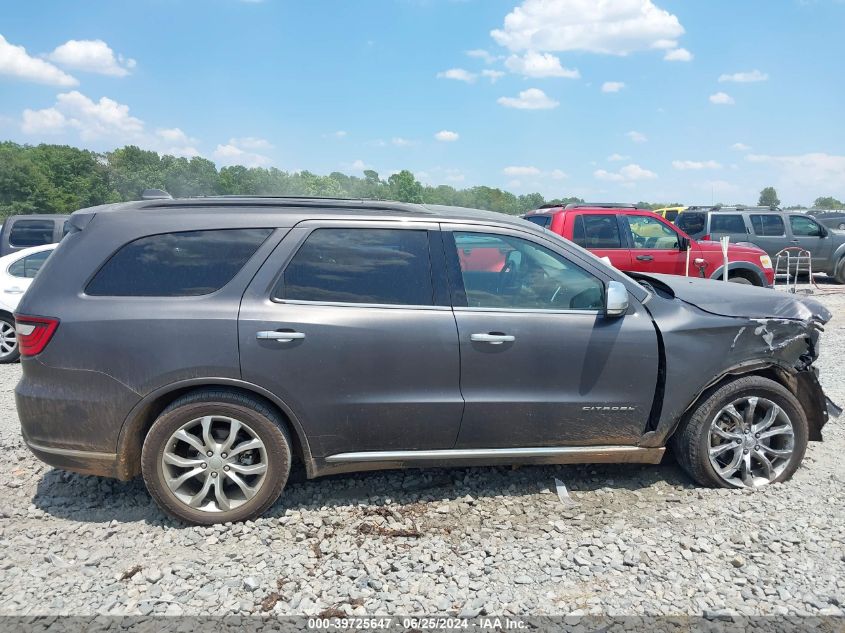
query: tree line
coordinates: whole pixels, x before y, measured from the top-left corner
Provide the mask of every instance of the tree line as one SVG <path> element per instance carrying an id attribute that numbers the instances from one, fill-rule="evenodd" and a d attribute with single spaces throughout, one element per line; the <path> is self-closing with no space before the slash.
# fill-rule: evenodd
<path id="1" fill-rule="evenodd" d="M 69 213 L 81 208 L 102 204 L 140 199 L 143 189 L 162 188 L 175 197 L 214 195 L 292 195 L 380 199 L 479 208 L 517 215 L 545 204 L 562 204 L 584 201 L 574 196 L 546 200 L 539 192 L 519 195 L 497 188 L 482 186 L 459 189 L 446 185 L 433 186 L 420 183 L 411 171 L 403 170 L 384 179 L 374 170 L 365 170 L 362 178 L 338 172 L 323 176 L 306 171 L 288 172 L 273 168 L 229 166 L 218 169 L 212 161 L 199 157 L 188 158 L 163 155 L 134 146 L 128 146 L 109 152 L 99 153 L 64 145 L 43 144 L 35 146 L 0 141 L 0 217 L 25 213 Z M 818 198 L 814 206 L 821 208 L 843 208 L 844 204 L 833 198 Z M 664 206 L 682 206 L 678 203 L 648 203 L 641 200 L 638 205 L 643 208 L 660 208 Z M 775 189 L 766 188 L 760 202 L 777 200 Z"/>

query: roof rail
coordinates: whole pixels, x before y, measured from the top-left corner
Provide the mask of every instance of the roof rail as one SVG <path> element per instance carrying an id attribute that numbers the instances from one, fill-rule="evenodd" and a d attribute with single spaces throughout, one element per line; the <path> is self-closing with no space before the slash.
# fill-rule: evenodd
<path id="1" fill-rule="evenodd" d="M 639 208 L 636 204 L 624 203 L 570 203 L 566 205 L 565 209 L 586 208 L 626 208 L 635 209 Z"/>

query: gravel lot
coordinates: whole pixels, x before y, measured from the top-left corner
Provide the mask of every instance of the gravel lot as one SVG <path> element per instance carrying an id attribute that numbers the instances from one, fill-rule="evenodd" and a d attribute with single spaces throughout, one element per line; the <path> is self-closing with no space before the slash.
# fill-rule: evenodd
<path id="1" fill-rule="evenodd" d="M 21 441 L 12 393 L 21 367 L 0 365 L 0 536 L 0 614 L 319 614 L 486 614 L 719 615 L 727 611 L 747 615 L 786 614 L 841 615 L 845 607 L 845 433 L 842 420 L 827 426 L 824 444 L 811 444 L 803 466 L 789 483 L 753 493 L 695 488 L 670 458 L 661 466 L 562 466 L 411 471 L 344 476 L 293 484 L 263 520 L 206 528 L 183 527 L 163 518 L 138 480 L 127 483 L 63 473 L 43 465 L 31 456 Z M 819 297 L 836 313 L 822 340 L 820 365 L 824 387 L 832 399 L 845 404 L 845 292 Z M 566 508 L 553 491 L 556 476 L 566 483 L 578 505 Z"/>

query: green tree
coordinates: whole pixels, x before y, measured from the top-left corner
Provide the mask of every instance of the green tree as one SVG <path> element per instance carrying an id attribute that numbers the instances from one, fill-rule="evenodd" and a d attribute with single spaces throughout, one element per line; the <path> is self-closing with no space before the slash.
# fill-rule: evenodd
<path id="1" fill-rule="evenodd" d="M 390 176 L 388 180 L 389 190 L 392 198 L 402 202 L 419 203 L 423 203 L 423 186 L 415 179 L 414 174 L 407 170 L 403 170 Z"/>
<path id="2" fill-rule="evenodd" d="M 760 193 L 758 204 L 761 206 L 765 206 L 776 207 L 780 205 L 780 201 L 777 195 L 777 193 L 774 187 L 769 186 L 764 188 Z"/>
<path id="3" fill-rule="evenodd" d="M 841 209 L 845 208 L 845 204 L 834 197 L 828 196 L 826 197 L 820 197 L 815 200 L 813 204 L 813 208 L 824 209 Z"/>

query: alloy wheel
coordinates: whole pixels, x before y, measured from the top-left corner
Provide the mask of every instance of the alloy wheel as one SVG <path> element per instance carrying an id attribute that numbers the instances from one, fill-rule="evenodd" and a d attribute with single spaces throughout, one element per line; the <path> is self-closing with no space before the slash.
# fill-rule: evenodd
<path id="1" fill-rule="evenodd" d="M 245 423 L 234 418 L 220 415 L 209 415 L 189 421 L 171 435 L 161 456 L 160 465 L 165 483 L 176 498 L 190 508 L 207 512 L 226 512 L 234 509 L 252 499 L 264 483 L 268 468 L 266 447 L 256 432 Z"/>
<path id="2" fill-rule="evenodd" d="M 5 358 L 15 353 L 18 346 L 15 328 L 13 325 L 5 321 L 0 321 L 0 358 Z"/>
<path id="3" fill-rule="evenodd" d="M 711 421 L 708 446 L 710 463 L 718 476 L 732 486 L 753 488 L 769 484 L 780 476 L 788 465 L 795 449 L 795 441 L 793 425 L 787 413 L 773 401 L 758 396 L 746 396 L 735 400 L 721 409 Z"/>

